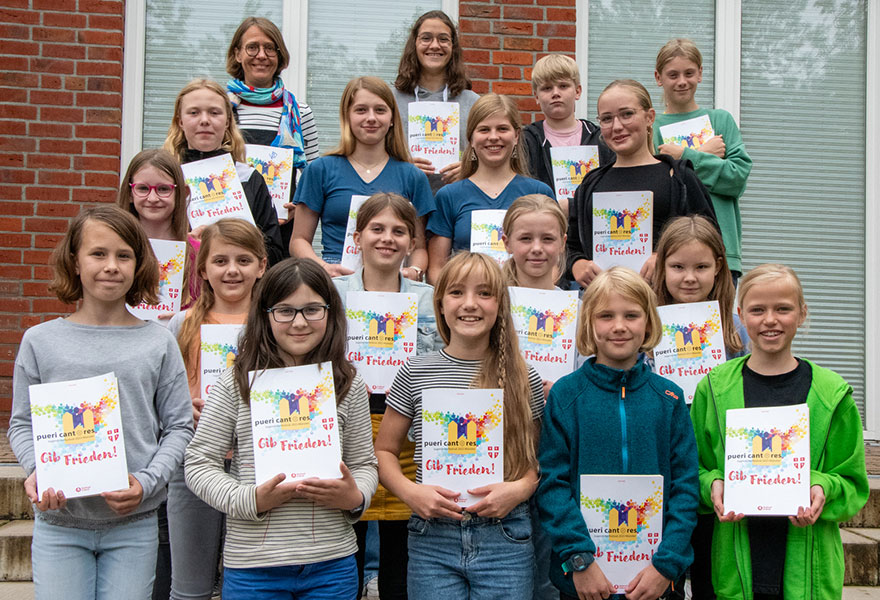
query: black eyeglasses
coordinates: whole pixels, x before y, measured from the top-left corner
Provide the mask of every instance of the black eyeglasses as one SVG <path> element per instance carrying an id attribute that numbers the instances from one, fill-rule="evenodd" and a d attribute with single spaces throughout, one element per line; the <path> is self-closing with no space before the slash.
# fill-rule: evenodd
<path id="1" fill-rule="evenodd" d="M 244 49 L 248 56 L 255 57 L 259 54 L 261 47 L 267 57 L 275 57 L 277 54 L 277 47 L 272 44 L 264 44 L 252 43 L 247 45 L 246 45 Z"/>
<path id="2" fill-rule="evenodd" d="M 299 308 L 284 306 L 273 307 L 265 310 L 271 314 L 275 322 L 280 324 L 289 323 L 295 320 L 297 315 L 301 313 L 306 321 L 319 321 L 325 318 L 329 305 L 311 305 Z"/>

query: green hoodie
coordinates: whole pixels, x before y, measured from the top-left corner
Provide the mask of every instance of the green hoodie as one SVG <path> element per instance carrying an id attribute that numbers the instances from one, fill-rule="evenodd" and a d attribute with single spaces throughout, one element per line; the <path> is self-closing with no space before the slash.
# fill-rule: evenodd
<path id="1" fill-rule="evenodd" d="M 841 598 L 844 573 L 844 561 L 838 523 L 854 516 L 866 503 L 869 491 L 865 462 L 861 418 L 852 397 L 852 388 L 836 373 L 807 361 L 812 370 L 812 383 L 807 399 L 810 415 L 811 485 L 821 485 L 827 498 L 819 519 L 814 525 L 802 528 L 789 524 L 783 584 L 785 600 Z M 711 371 L 698 385 L 691 410 L 699 454 L 701 512 L 713 512 L 710 493 L 712 481 L 724 478 L 724 435 L 727 409 L 744 408 L 742 369 L 747 356 L 729 361 Z M 747 519 L 734 523 L 721 523 L 716 518 L 712 549 L 713 584 L 719 600 L 753 600 Z"/>

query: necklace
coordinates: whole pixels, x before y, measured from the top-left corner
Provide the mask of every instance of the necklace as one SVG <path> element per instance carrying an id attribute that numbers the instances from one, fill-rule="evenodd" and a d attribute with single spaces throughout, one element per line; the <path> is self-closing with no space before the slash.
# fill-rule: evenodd
<path id="1" fill-rule="evenodd" d="M 383 165 L 388 160 L 388 156 L 384 157 L 379 161 L 373 164 L 368 166 L 353 158 L 353 156 L 349 154 L 348 159 L 355 163 L 365 170 L 366 174 L 371 174 L 371 170 L 375 168 L 380 165 Z"/>

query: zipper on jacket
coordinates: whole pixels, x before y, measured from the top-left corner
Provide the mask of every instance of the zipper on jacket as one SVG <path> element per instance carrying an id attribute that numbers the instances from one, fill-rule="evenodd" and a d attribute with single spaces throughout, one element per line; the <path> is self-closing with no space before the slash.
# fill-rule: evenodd
<path id="1" fill-rule="evenodd" d="M 619 408 L 621 428 L 622 444 L 622 458 L 623 474 L 628 473 L 628 450 L 627 429 L 626 412 L 624 403 L 626 391 L 625 389 L 626 381 L 626 377 L 624 374 L 621 384 L 621 391 L 619 399 Z"/>

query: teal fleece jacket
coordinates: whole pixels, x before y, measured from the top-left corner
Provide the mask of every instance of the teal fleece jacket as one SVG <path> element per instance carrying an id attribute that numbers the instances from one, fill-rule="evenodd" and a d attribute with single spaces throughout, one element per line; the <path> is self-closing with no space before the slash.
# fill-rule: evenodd
<path id="1" fill-rule="evenodd" d="M 838 523 L 855 515 L 866 503 L 869 491 L 865 462 L 861 418 L 852 397 L 852 388 L 836 373 L 807 361 L 812 370 L 812 383 L 807 399 L 810 415 L 810 443 L 811 485 L 822 485 L 826 499 L 820 518 L 813 526 L 799 527 L 789 524 L 783 580 L 783 590 L 786 600 L 822 600 L 841 597 L 844 573 L 844 559 Z M 742 367 L 747 362 L 748 356 L 731 360 L 715 368 L 698 384 L 691 410 L 699 454 L 701 512 L 712 512 L 711 485 L 714 480 L 724 478 L 726 411 L 744 407 Z M 752 600 L 752 574 L 747 518 L 737 523 L 721 523 L 716 518 L 712 550 L 712 574 L 716 595 L 721 600 Z"/>
<path id="2" fill-rule="evenodd" d="M 725 158 L 686 147 L 681 158 L 690 160 L 699 179 L 708 189 L 718 223 L 721 229 L 730 270 L 742 272 L 741 252 L 742 240 L 742 222 L 738 203 L 745 190 L 748 177 L 752 167 L 752 160 L 746 151 L 740 131 L 731 114 L 722 109 L 699 109 L 687 113 L 667 114 L 657 114 L 654 126 L 654 143 L 657 148 L 662 144 L 660 127 L 708 114 L 715 135 L 721 135 L 725 144 Z"/>
<path id="3" fill-rule="evenodd" d="M 677 385 L 655 374 L 640 360 L 629 372 L 598 365 L 591 357 L 575 372 L 558 380 L 552 388 L 546 405 L 539 451 L 541 478 L 537 493 L 540 520 L 552 544 L 550 579 L 562 592 L 576 596 L 572 578 L 563 574 L 561 563 L 576 553 L 586 553 L 591 560 L 596 549 L 581 513 L 579 481 L 581 474 L 661 474 L 664 478 L 664 511 L 662 540 L 652 560 L 653 566 L 666 578 L 675 579 L 683 573 L 693 560 L 690 538 L 695 523 L 698 500 L 697 456 L 693 433 L 682 391 Z"/>

